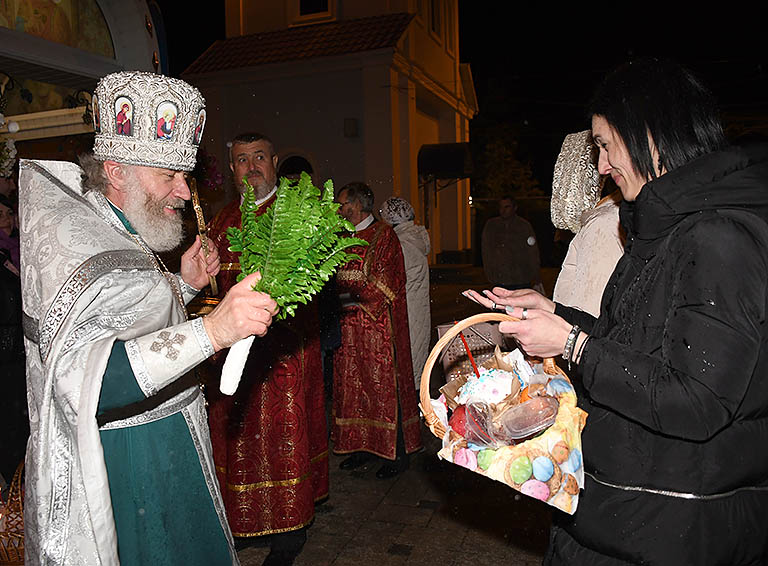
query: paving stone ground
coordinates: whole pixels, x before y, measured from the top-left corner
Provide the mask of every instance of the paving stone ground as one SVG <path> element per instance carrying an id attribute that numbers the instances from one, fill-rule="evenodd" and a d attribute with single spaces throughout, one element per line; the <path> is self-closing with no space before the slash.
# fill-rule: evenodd
<path id="1" fill-rule="evenodd" d="M 381 462 L 373 461 L 352 472 L 338 469 L 343 456 L 330 455 L 330 497 L 316 507 L 316 517 L 309 529 L 307 543 L 295 562 L 295 566 L 451 566 L 478 565 L 531 566 L 540 564 L 547 544 L 552 514 L 549 507 L 542 503 L 520 495 L 509 487 L 449 463 L 438 460 L 435 454 L 439 448 L 439 441 L 423 426 L 424 451 L 413 456 L 408 470 L 389 480 L 380 480 L 374 476 Z M 432 270 L 432 309 L 433 325 L 463 318 L 482 310 L 457 294 L 467 287 L 483 288 L 485 282 L 480 269 L 464 266 L 460 268 L 443 267 Z M 270 549 L 251 547 L 238 553 L 243 566 L 259 566 Z M 433 390 L 441 384 L 433 383 Z M 433 380 L 440 379 L 435 372 Z"/>
<path id="2" fill-rule="evenodd" d="M 480 565 L 531 566 L 540 564 L 546 547 L 551 517 L 550 508 L 539 502 L 519 495 L 510 488 L 451 464 L 439 461 L 433 454 L 440 447 L 437 440 L 425 429 L 426 450 L 413 457 L 409 469 L 395 478 L 381 481 L 374 475 L 380 463 L 374 461 L 355 471 L 341 471 L 338 466 L 344 457 L 332 455 L 330 459 L 331 494 L 328 500 L 317 506 L 315 521 L 309 529 L 307 542 L 295 566 L 423 565 L 447 566 Z M 268 553 L 268 548 L 247 548 L 239 553 L 243 566 L 259 566 Z"/>

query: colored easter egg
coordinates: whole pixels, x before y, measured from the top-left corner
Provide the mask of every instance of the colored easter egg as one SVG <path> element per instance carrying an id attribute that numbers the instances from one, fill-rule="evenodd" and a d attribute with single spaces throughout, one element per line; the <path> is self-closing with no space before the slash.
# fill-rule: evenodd
<path id="1" fill-rule="evenodd" d="M 515 459 L 510 465 L 509 471 L 512 481 L 517 484 L 521 484 L 530 478 L 532 473 L 532 464 L 529 458 L 525 456 L 522 456 Z"/>
<path id="2" fill-rule="evenodd" d="M 550 491 L 547 485 L 539 480 L 532 479 L 523 483 L 520 490 L 524 494 L 533 497 L 542 501 L 546 501 L 550 495 Z"/>
<path id="3" fill-rule="evenodd" d="M 572 513 L 573 501 L 573 497 L 564 491 L 559 491 L 555 496 L 550 503 L 556 507 L 568 513 Z"/>
<path id="4" fill-rule="evenodd" d="M 482 470 L 487 471 L 491 464 L 496 453 L 495 450 L 486 449 L 481 451 L 477 454 L 477 464 Z"/>
<path id="5" fill-rule="evenodd" d="M 570 450 L 568 446 L 565 442 L 561 440 L 556 443 L 552 448 L 550 452 L 554 460 L 559 464 L 563 464 L 568 458 L 570 454 Z"/>
<path id="6" fill-rule="evenodd" d="M 573 449 L 570 454 L 566 462 L 562 464 L 563 470 L 572 473 L 574 473 L 579 470 L 582 466 L 582 459 L 581 452 L 577 449 Z"/>
<path id="7" fill-rule="evenodd" d="M 563 490 L 567 493 L 571 495 L 575 495 L 579 493 L 579 488 L 578 483 L 575 477 L 571 474 L 566 474 L 565 482 L 564 480 L 563 485 Z"/>
<path id="8" fill-rule="evenodd" d="M 459 405 L 453 412 L 449 420 L 449 425 L 452 429 L 463 437 L 466 437 L 466 405 Z"/>
<path id="9" fill-rule="evenodd" d="M 454 453 L 454 463 L 461 466 L 471 470 L 472 471 L 476 470 L 477 466 L 477 458 L 475 452 L 466 448 L 461 448 Z"/>
<path id="10" fill-rule="evenodd" d="M 532 464 L 533 477 L 542 482 L 546 482 L 551 478 L 554 473 L 554 464 L 551 459 L 545 456 L 540 456 L 535 458 Z"/>

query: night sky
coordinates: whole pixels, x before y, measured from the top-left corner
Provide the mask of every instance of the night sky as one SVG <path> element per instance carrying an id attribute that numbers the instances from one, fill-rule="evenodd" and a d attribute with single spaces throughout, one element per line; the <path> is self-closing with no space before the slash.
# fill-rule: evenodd
<path id="1" fill-rule="evenodd" d="M 736 116 L 762 116 L 763 124 L 768 123 L 768 46 L 763 29 L 754 29 L 749 20 L 759 21 L 762 17 L 749 18 L 748 13 L 714 14 L 671 21 L 669 14 L 645 7 L 637 14 L 630 14 L 627 7 L 618 15 L 607 11 L 562 13 L 551 3 L 541 4 L 541 8 L 507 0 L 459 0 L 460 60 L 471 64 L 480 111 L 471 125 L 472 131 L 494 123 L 508 123 L 516 132 L 519 142 L 519 160 L 530 163 L 542 189 L 548 193 L 555 160 L 565 134 L 589 127 L 585 107 L 595 86 L 606 73 L 619 64 L 637 56 L 658 56 L 672 58 L 687 66 L 704 80 L 718 98 L 726 122 Z M 180 0 L 157 0 L 163 10 L 168 39 L 170 74 L 177 77 L 212 43 L 225 35 L 223 2 L 212 2 L 202 26 L 199 14 L 184 8 Z"/>
<path id="2" fill-rule="evenodd" d="M 606 73 L 622 63 L 640 56 L 666 57 L 677 61 L 692 70 L 715 93 L 726 122 L 741 115 L 762 116 L 764 127 L 768 124 L 768 46 L 763 29 L 751 30 L 745 14 L 715 14 L 694 20 L 669 21 L 669 14 L 646 5 L 636 9 L 653 20 L 643 25 L 627 6 L 619 13 L 612 9 L 585 13 L 563 14 L 549 2 L 538 11 L 528 7 L 528 11 L 512 16 L 507 2 L 474 2 L 460 1 L 460 35 L 461 61 L 471 63 L 480 109 L 471 131 L 489 123 L 506 122 L 519 134 L 521 160 L 530 162 L 543 190 L 549 192 L 554 164 L 565 134 L 589 128 L 586 106 L 594 89 Z M 734 17 L 740 21 L 736 24 L 728 22 Z"/>

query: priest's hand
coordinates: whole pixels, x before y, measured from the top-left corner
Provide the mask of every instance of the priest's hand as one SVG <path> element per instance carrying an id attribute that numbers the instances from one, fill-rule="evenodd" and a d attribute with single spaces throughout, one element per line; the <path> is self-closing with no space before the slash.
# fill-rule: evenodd
<path id="1" fill-rule="evenodd" d="M 207 257 L 203 250 L 199 234 L 194 242 L 186 252 L 181 256 L 181 276 L 184 282 L 196 289 L 201 289 L 210 283 L 210 277 L 214 276 L 220 271 L 220 261 L 218 249 L 209 238 L 208 243 L 208 252 Z"/>
<path id="2" fill-rule="evenodd" d="M 215 309 L 203 318 L 204 325 L 213 346 L 216 351 L 229 347 L 240 339 L 253 335 L 264 336 L 272 322 L 272 318 L 280 311 L 277 304 L 268 294 L 255 291 L 251 288 L 262 278 L 258 272 L 246 277 L 230 289 Z"/>

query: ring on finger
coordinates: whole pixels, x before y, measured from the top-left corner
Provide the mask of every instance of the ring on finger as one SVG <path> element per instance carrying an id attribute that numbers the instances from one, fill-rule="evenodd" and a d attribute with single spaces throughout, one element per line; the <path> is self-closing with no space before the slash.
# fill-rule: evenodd
<path id="1" fill-rule="evenodd" d="M 527 308 L 523 308 L 522 311 L 521 319 L 523 320 L 527 320 L 527 313 L 528 309 Z"/>
<path id="2" fill-rule="evenodd" d="M 496 310 L 497 308 L 497 304 L 494 302 L 492 302 L 492 310 Z"/>

